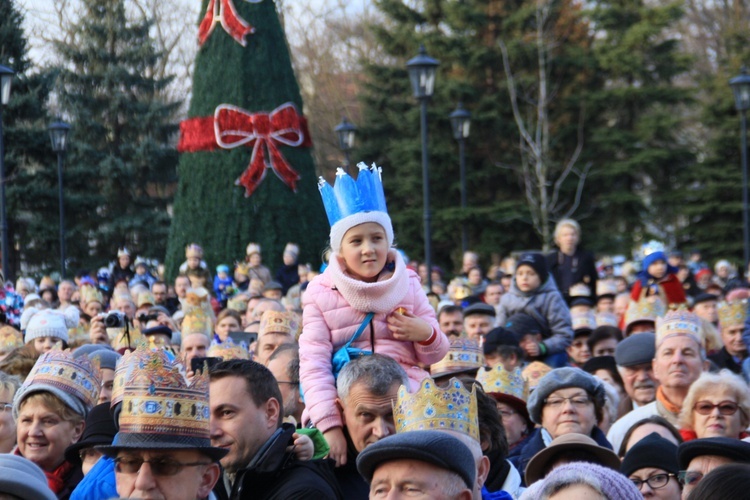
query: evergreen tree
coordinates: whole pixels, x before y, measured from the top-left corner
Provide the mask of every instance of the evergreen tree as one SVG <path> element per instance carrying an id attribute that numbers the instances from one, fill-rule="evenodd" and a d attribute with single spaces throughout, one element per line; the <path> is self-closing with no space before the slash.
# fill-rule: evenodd
<path id="1" fill-rule="evenodd" d="M 273 0 L 250 3 L 242 1 L 216 2 L 204 0 L 199 36 L 202 45 L 196 57 L 192 97 L 187 120 L 181 126 L 179 177 L 167 257 L 167 270 L 173 275 L 185 257 L 185 246 L 192 242 L 203 245 L 206 260 L 211 266 L 243 260 L 248 242 L 261 243 L 266 265 L 273 269 L 281 263 L 282 250 L 288 241 L 300 244 L 300 261 L 318 263 L 328 235 L 328 226 L 319 193 L 304 120 L 300 119 L 303 108 L 297 81 L 293 72 L 286 40 Z M 241 146 L 241 136 L 222 136 L 223 148 L 216 143 L 213 116 L 221 104 L 233 107 L 220 113 L 218 125 L 224 131 L 233 127 L 258 136 Z M 270 124 L 265 119 L 265 114 L 280 110 Z M 213 14 L 217 9 L 224 18 L 220 25 Z"/>
<path id="2" fill-rule="evenodd" d="M 602 79 L 602 86 L 590 96 L 590 113 L 599 117 L 599 125 L 591 131 L 586 157 L 593 164 L 589 195 L 583 211 L 591 215 L 585 223 L 593 248 L 600 251 L 629 253 L 634 240 L 654 236 L 671 241 L 681 224 L 687 183 L 684 174 L 696 159 L 694 149 L 685 136 L 684 111 L 691 104 L 691 89 L 681 85 L 676 80 L 689 69 L 689 58 L 683 53 L 673 32 L 683 13 L 678 3 L 658 5 L 637 0 L 610 0 L 595 3 L 589 14 L 596 31 L 594 46 L 597 73 Z"/>
<path id="3" fill-rule="evenodd" d="M 56 221 L 58 213 L 57 180 L 55 157 L 51 151 L 46 129 L 48 120 L 45 110 L 52 80 L 50 73 L 34 70 L 27 56 L 27 41 L 22 29 L 23 18 L 12 0 L 0 0 L 0 63 L 13 69 L 16 73 L 13 83 L 10 103 L 3 110 L 7 210 L 10 251 L 9 267 L 12 273 L 9 279 L 17 276 L 24 262 L 26 270 L 47 270 L 57 268 L 58 228 Z"/>
<path id="4" fill-rule="evenodd" d="M 538 73 L 536 50 L 525 38 L 534 29 L 535 3 L 521 0 L 468 0 L 464 2 L 429 0 L 422 3 L 420 9 L 412 9 L 399 0 L 380 0 L 376 3 L 386 20 L 373 28 L 382 48 L 395 62 L 391 65 L 368 65 L 367 70 L 368 81 L 363 100 L 362 142 L 357 152 L 361 158 L 382 163 L 384 170 L 384 182 L 399 245 L 418 259 L 422 254 L 421 144 L 419 138 L 419 108 L 412 95 L 404 65 L 422 42 L 431 56 L 440 60 L 435 95 L 429 105 L 429 143 L 435 263 L 459 262 L 461 222 L 468 223 L 470 247 L 485 255 L 543 246 L 541 238 L 534 232 L 531 217 L 516 171 L 520 165 L 519 132 L 514 121 L 499 41 L 507 43 L 512 70 L 521 91 L 533 93 Z M 552 2 L 552 29 L 568 42 L 556 49 L 549 71 L 557 97 L 550 105 L 552 167 L 558 171 L 562 161 L 576 146 L 579 102 L 592 78 L 586 72 L 585 50 L 588 43 L 585 23 L 570 2 Z M 447 118 L 460 98 L 472 113 L 471 135 L 467 144 L 467 179 L 470 206 L 464 212 L 460 209 L 458 155 Z"/>
<path id="5" fill-rule="evenodd" d="M 79 257 L 81 265 L 99 264 L 113 259 L 118 247 L 126 246 L 136 253 L 160 258 L 165 254 L 169 222 L 168 208 L 174 183 L 177 155 L 169 139 L 178 129 L 173 117 L 180 103 L 167 102 L 162 93 L 171 79 L 154 78 L 161 57 L 149 35 L 150 21 L 146 19 L 128 19 L 123 0 L 83 0 L 84 13 L 73 28 L 75 39 L 69 42 L 57 41 L 55 46 L 63 62 L 59 77 L 59 93 L 62 107 L 72 123 L 72 129 L 65 181 L 69 255 Z"/>

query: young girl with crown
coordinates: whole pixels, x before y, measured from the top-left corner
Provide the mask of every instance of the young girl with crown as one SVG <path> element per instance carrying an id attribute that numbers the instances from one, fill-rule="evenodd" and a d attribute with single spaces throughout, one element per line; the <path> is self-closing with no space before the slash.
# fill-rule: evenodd
<path id="1" fill-rule="evenodd" d="M 330 456 L 340 466 L 346 463 L 347 445 L 342 429 L 343 423 L 341 408 L 337 401 L 336 381 L 331 358 L 359 332 L 351 347 L 361 349 L 367 354 L 374 352 L 394 358 L 405 370 L 415 391 L 429 374 L 419 366 L 438 362 L 447 354 L 449 341 L 439 328 L 435 313 L 424 292 L 417 274 L 407 269 L 401 255 L 393 247 L 393 227 L 386 207 L 379 167 L 369 169 L 361 162 L 356 181 L 339 168 L 334 188 L 322 179 L 319 186 L 331 227 L 330 234 L 331 255 L 326 270 L 310 282 L 303 297 L 303 332 L 300 338 L 300 377 L 306 404 L 306 415 L 325 436 L 331 448 Z"/>

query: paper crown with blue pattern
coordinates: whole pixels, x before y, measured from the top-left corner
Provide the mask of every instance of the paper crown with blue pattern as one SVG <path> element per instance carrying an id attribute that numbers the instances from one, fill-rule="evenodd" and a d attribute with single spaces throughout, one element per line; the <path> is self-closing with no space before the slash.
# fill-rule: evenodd
<path id="1" fill-rule="evenodd" d="M 719 324 L 722 328 L 736 326 L 744 326 L 748 316 L 748 300 L 741 300 L 730 302 L 722 302 L 718 304 L 717 309 L 719 320 Z"/>
<path id="2" fill-rule="evenodd" d="M 319 181 L 319 188 L 331 229 L 331 246 L 334 252 L 338 252 L 342 240 L 346 232 L 352 227 L 369 222 L 379 223 L 385 230 L 389 246 L 393 243 L 393 229 L 387 209 L 382 182 L 382 169 L 373 164 L 370 168 L 361 161 L 357 166 L 359 170 L 356 180 L 341 168 L 337 168 L 335 184 L 332 186 L 321 177 Z"/>
<path id="3" fill-rule="evenodd" d="M 657 347 L 667 338 L 675 336 L 688 336 L 692 338 L 703 347 L 705 347 L 705 336 L 700 318 L 686 309 L 682 308 L 667 312 L 663 318 L 657 318 L 656 323 L 656 343 Z"/>
<path id="4" fill-rule="evenodd" d="M 438 387 L 432 378 L 424 378 L 418 391 L 412 394 L 408 393 L 407 388 L 402 385 L 399 389 L 393 412 L 397 433 L 424 430 L 450 430 L 463 433 L 479 441 L 478 409 L 477 404 L 476 387 L 473 387 L 471 393 L 467 391 L 462 382 L 455 378 L 451 379 L 446 388 Z"/>

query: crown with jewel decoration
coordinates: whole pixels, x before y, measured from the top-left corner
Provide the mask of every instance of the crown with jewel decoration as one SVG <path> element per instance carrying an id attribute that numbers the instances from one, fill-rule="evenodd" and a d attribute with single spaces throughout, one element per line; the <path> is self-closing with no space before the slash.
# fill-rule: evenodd
<path id="1" fill-rule="evenodd" d="M 722 328 L 736 326 L 744 326 L 748 316 L 748 300 L 738 300 L 740 301 L 726 302 L 722 302 L 717 306 L 717 310 L 719 318 L 719 324 Z"/>
<path id="2" fill-rule="evenodd" d="M 600 312 L 595 315 L 596 323 L 596 327 L 603 326 L 608 326 L 619 327 L 619 319 L 617 314 L 609 312 Z"/>
<path id="3" fill-rule="evenodd" d="M 571 298 L 576 297 L 591 297 L 591 290 L 588 285 L 583 283 L 579 283 L 574 285 L 569 288 L 569 295 Z"/>
<path id="4" fill-rule="evenodd" d="M 528 384 L 529 392 L 533 391 L 537 386 L 542 378 L 553 369 L 551 367 L 540 361 L 535 361 L 528 364 L 522 371 L 522 375 Z"/>
<path id="5" fill-rule="evenodd" d="M 251 359 L 249 354 L 248 347 L 244 342 L 238 344 L 233 341 L 231 337 L 228 337 L 224 342 L 217 342 L 214 338 L 207 352 L 207 357 L 217 357 L 226 360 L 236 359 L 247 360 Z"/>
<path id="6" fill-rule="evenodd" d="M 597 297 L 599 298 L 612 296 L 613 297 L 618 294 L 617 287 L 617 283 L 615 280 L 607 279 L 602 279 L 597 281 L 596 292 Z"/>
<path id="7" fill-rule="evenodd" d="M 461 432 L 479 441 L 479 433 L 476 391 L 475 386 L 470 393 L 458 379 L 452 378 L 446 388 L 439 388 L 431 378 L 425 378 L 417 392 L 410 395 L 404 385 L 399 388 L 397 400 L 394 404 L 394 418 L 397 433 L 422 430 L 449 430 Z"/>
<path id="8" fill-rule="evenodd" d="M 593 312 L 589 311 L 584 312 L 575 312 L 571 313 L 571 319 L 572 327 L 574 331 L 581 329 L 593 330 L 597 327 L 596 322 L 596 318 Z"/>
<path id="9" fill-rule="evenodd" d="M 210 455 L 223 456 L 227 451 L 210 447 L 209 417 L 208 374 L 201 372 L 194 375 L 191 382 L 187 381 L 179 363 L 163 349 L 152 349 L 140 342 L 135 350 L 125 354 L 118 363 L 113 384 L 112 407 L 120 403 L 119 412 L 119 431 L 111 447 L 101 449 L 111 455 L 121 448 L 196 448 Z"/>
<path id="10" fill-rule="evenodd" d="M 98 361 L 91 361 L 86 355 L 75 358 L 70 350 L 51 350 L 41 355 L 15 396 L 14 401 L 14 412 L 18 412 L 18 405 L 25 397 L 34 392 L 49 390 L 53 394 L 66 396 L 60 398 L 65 400 L 71 396 L 77 398 L 85 409 L 83 416 L 97 403 L 101 385 L 101 381 L 98 375 L 99 367 Z"/>
<path id="11" fill-rule="evenodd" d="M 497 393 L 512 396 L 524 402 L 527 400 L 529 391 L 528 382 L 523 378 L 522 371 L 519 366 L 511 371 L 505 370 L 502 365 L 498 365 L 491 369 L 480 369 L 477 374 L 476 380 L 481 383 L 485 391 L 489 394 Z"/>
<path id="12" fill-rule="evenodd" d="M 8 353 L 13 350 L 24 345 L 21 332 L 10 326 L 7 325 L 0 328 L 0 353 Z"/>
<path id="13" fill-rule="evenodd" d="M 654 295 L 642 298 L 638 301 L 630 301 L 625 314 L 625 333 L 627 334 L 631 325 L 638 322 L 645 321 L 656 322 L 657 318 L 662 317 L 666 314 L 666 306 L 659 296 Z"/>
<path id="14" fill-rule="evenodd" d="M 663 318 L 657 318 L 656 323 L 656 343 L 657 347 L 667 338 L 675 336 L 690 336 L 703 347 L 705 347 L 705 338 L 700 318 L 683 307 L 679 309 L 667 312 Z"/>
<path id="15" fill-rule="evenodd" d="M 430 366 L 430 373 L 433 378 L 474 370 L 475 371 L 484 364 L 484 356 L 483 351 L 477 342 L 467 338 L 461 337 L 451 341 L 448 352 L 442 360 Z"/>
<path id="16" fill-rule="evenodd" d="M 97 302 L 103 304 L 104 302 L 102 294 L 96 287 L 88 285 L 80 287 L 80 302 L 83 304 L 87 304 L 93 302 Z"/>

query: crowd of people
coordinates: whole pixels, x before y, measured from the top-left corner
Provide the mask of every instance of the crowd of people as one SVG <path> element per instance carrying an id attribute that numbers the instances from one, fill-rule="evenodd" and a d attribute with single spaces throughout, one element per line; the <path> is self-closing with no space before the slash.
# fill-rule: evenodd
<path id="1" fill-rule="evenodd" d="M 339 499 L 389 498 L 472 499 L 737 499 L 747 497 L 750 466 L 750 362 L 747 349 L 749 284 L 724 260 L 710 270 L 695 251 L 688 258 L 651 241 L 633 262 L 591 255 L 580 247 L 581 229 L 573 219 L 557 223 L 554 253 L 522 252 L 482 269 L 480 255 L 467 251 L 454 277 L 410 260 L 393 246 L 394 236 L 377 168 L 360 165 L 356 180 L 341 172 L 333 187 L 321 181 L 321 192 L 331 225 L 330 246 L 321 269 L 298 262 L 299 246 L 289 242 L 276 273 L 264 266 L 260 244 L 248 243 L 243 261 L 210 269 L 198 242 L 189 244 L 178 277 L 167 282 L 162 269 L 121 249 L 113 266 L 58 282 L 21 277 L 7 295 L 0 337 L 0 497 L 27 499 Z"/>

